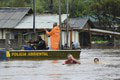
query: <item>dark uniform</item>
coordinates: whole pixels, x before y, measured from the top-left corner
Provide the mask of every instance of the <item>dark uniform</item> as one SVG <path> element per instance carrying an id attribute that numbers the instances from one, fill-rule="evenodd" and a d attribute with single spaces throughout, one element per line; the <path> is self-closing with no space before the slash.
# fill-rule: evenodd
<path id="1" fill-rule="evenodd" d="M 39 40 L 41 41 L 36 41 L 36 49 L 39 50 L 45 50 L 46 49 L 46 45 L 44 40 Z"/>
<path id="2" fill-rule="evenodd" d="M 34 44 L 32 45 L 35 46 L 34 49 L 39 50 L 45 50 L 46 48 L 46 44 L 44 40 L 42 40 L 41 36 L 38 36 L 36 41 L 29 41 L 28 43 Z M 33 47 L 32 46 L 32 48 L 33 48 Z"/>

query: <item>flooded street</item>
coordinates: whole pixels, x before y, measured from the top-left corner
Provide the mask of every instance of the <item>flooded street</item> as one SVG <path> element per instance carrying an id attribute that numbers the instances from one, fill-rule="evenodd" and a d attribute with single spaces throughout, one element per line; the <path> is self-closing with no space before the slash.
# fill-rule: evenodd
<path id="1" fill-rule="evenodd" d="M 106 50 L 100 49 L 83 49 L 81 53 L 81 59 L 80 57 L 81 64 L 73 65 L 63 65 L 61 64 L 65 61 L 64 60 L 60 60 L 56 61 L 57 60 L 52 60 L 34 61 L 1 61 L 0 64 L 0 80 L 120 80 L 120 50 L 104 49 Z M 98 64 L 96 64 L 93 62 L 94 58 L 98 58 L 100 59 L 100 63 Z"/>

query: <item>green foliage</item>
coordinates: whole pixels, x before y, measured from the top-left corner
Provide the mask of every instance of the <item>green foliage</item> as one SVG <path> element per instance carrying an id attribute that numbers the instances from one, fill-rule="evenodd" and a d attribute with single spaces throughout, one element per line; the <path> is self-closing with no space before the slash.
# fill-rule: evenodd
<path id="1" fill-rule="evenodd" d="M 90 14 L 89 8 L 90 10 L 89 3 L 91 3 L 85 0 L 71 0 L 70 5 L 70 16 L 73 17 L 80 17 L 89 16 Z"/>
<path id="2" fill-rule="evenodd" d="M 13 3 L 11 3 L 15 6 L 13 7 L 22 7 L 20 6 L 25 7 L 25 0 L 13 0 Z"/>
<path id="3" fill-rule="evenodd" d="M 92 42 L 97 44 L 101 44 L 106 43 L 109 41 L 107 40 L 106 40 L 102 37 L 101 37 L 96 36 L 92 37 Z"/>
<path id="4" fill-rule="evenodd" d="M 69 13 L 71 17 L 76 17 L 80 16 L 80 17 L 89 15 L 90 11 L 89 13 L 90 6 L 89 8 L 89 2 L 92 0 L 69 0 L 67 1 L 69 1 Z M 0 0 L 0 6 L 3 7 L 32 7 L 33 5 L 32 6 L 33 0 Z M 49 9 L 50 1 L 51 0 L 36 0 L 36 9 L 37 13 L 42 13 L 48 10 Z M 54 10 L 54 13 L 58 13 L 59 11 L 59 0 L 53 0 L 54 4 L 53 2 L 54 8 L 53 6 Z M 67 5 L 66 1 L 68 0 L 65 0 L 61 0 L 61 3 L 62 13 L 66 13 L 66 3 Z"/>
<path id="5" fill-rule="evenodd" d="M 108 41 L 95 41 L 96 44 L 103 44 L 108 43 Z"/>
<path id="6" fill-rule="evenodd" d="M 69 0 L 67 1 L 69 1 L 69 11 L 70 17 L 82 17 L 91 16 L 97 20 L 100 24 L 104 26 L 108 26 L 110 27 L 115 24 L 120 25 L 120 0 Z M 33 0 L 0 0 L 0 7 L 33 7 Z M 50 0 L 36 0 L 36 9 L 37 13 L 43 13 L 49 9 L 50 4 Z M 53 7 L 54 5 L 53 9 L 54 13 L 58 13 L 59 11 L 59 0 L 53 0 Z M 67 4 L 66 2 L 67 0 L 65 0 L 61 0 L 61 3 L 62 13 L 66 13 L 66 4 Z"/>
<path id="7" fill-rule="evenodd" d="M 28 3 L 29 5 L 30 1 L 28 0 L 0 0 L 0 6 L 3 7 L 26 7 Z"/>
<path id="8" fill-rule="evenodd" d="M 39 14 L 40 13 L 44 11 L 45 1 L 43 0 L 36 0 L 36 10 Z"/>
<path id="9" fill-rule="evenodd" d="M 96 1 L 92 4 L 91 9 L 92 12 L 94 17 L 98 20 L 101 25 L 105 26 L 109 26 L 110 29 L 112 25 L 113 26 L 117 24 L 119 24 L 120 21 L 118 19 L 120 16 L 120 0 L 93 0 Z"/>

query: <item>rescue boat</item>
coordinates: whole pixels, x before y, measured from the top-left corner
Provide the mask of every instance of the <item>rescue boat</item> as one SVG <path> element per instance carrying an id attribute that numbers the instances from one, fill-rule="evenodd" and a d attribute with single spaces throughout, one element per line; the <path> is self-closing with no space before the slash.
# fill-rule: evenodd
<path id="1" fill-rule="evenodd" d="M 79 59 L 80 58 L 80 54 L 81 50 L 12 50 L 8 51 L 2 50 L 0 52 L 0 60 L 61 60 L 59 59 L 63 60 L 61 59 L 66 59 L 69 54 L 73 55 L 74 58 Z"/>
<path id="2" fill-rule="evenodd" d="M 79 59 L 80 57 L 80 52 L 82 51 L 78 50 L 12 50 L 8 52 L 6 52 L 6 57 L 10 59 L 11 60 L 45 60 L 49 59 L 53 60 L 60 59 L 66 59 L 69 54 L 72 54 L 74 58 Z"/>
<path id="3" fill-rule="evenodd" d="M 26 50 L 12 50 L 4 51 L 6 50 L 0 51 L 0 59 L 5 60 L 34 60 L 32 59 L 36 60 L 51 59 L 66 59 L 68 54 L 70 54 L 74 56 L 72 57 L 79 59 L 80 58 L 80 54 L 81 50 L 80 49 L 78 50 L 28 50 L 24 49 Z M 35 4 L 35 0 L 33 0 L 33 29 L 34 33 L 36 33 L 35 24 L 35 19 L 36 13 L 35 9 L 36 5 Z M 61 7 L 59 4 L 59 22 L 61 30 L 62 30 L 61 23 L 61 11 L 60 8 L 61 10 L 60 6 Z M 68 20 L 68 12 L 67 14 L 67 22 Z M 66 40 L 68 41 L 68 36 Z M 68 29 L 67 32 L 68 34 Z"/>

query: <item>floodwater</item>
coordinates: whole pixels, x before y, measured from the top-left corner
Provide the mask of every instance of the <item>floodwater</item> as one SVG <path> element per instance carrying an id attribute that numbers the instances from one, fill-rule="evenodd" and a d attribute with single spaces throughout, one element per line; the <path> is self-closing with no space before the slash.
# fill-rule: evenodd
<path id="1" fill-rule="evenodd" d="M 81 59 L 80 57 L 81 64 L 73 65 L 63 65 L 61 64 L 65 61 L 63 60 L 57 60 L 59 61 L 54 60 L 50 60 L 34 61 L 1 61 L 0 64 L 0 80 L 120 80 L 120 50 L 106 49 L 83 49 L 81 53 Z M 94 58 L 98 58 L 100 59 L 100 63 L 99 64 L 95 64 L 93 61 Z"/>

